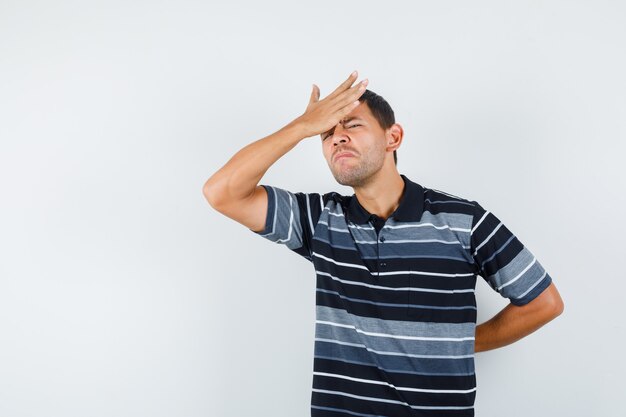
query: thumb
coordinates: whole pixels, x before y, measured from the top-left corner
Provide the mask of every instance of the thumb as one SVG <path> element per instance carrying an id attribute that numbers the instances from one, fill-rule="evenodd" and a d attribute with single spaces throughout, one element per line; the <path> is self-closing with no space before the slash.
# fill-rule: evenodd
<path id="1" fill-rule="evenodd" d="M 309 104 L 311 104 L 316 102 L 319 100 L 320 92 L 318 87 L 314 84 L 313 85 L 312 92 L 310 97 Z"/>

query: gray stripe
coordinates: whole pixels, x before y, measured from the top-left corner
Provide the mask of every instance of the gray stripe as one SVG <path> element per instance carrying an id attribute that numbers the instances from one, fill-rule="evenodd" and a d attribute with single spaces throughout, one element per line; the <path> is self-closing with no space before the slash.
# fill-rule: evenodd
<path id="1" fill-rule="evenodd" d="M 383 259 L 398 258 L 421 259 L 446 259 L 460 261 L 467 261 L 467 259 L 459 257 L 452 256 L 430 255 L 416 255 L 418 254 L 410 255 L 393 255 L 381 256 L 369 258 L 370 259 Z M 369 259 L 364 257 L 363 257 L 365 259 Z"/>
<path id="2" fill-rule="evenodd" d="M 546 271 L 538 261 L 528 249 L 524 247 L 520 253 L 504 267 L 488 278 L 490 285 L 494 288 L 503 287 L 499 291 L 502 296 L 508 298 L 521 298 L 537 281 Z M 507 284 L 517 277 L 520 273 L 530 265 L 534 258 L 534 264 L 512 283 L 508 285 Z"/>
<path id="3" fill-rule="evenodd" d="M 325 226 L 321 225 L 318 229 L 313 239 L 326 243 L 333 247 L 345 249 L 358 250 L 362 259 L 381 258 L 414 258 L 416 253 L 426 258 L 440 257 L 461 260 L 471 264 L 475 263 L 471 257 L 468 251 L 459 244 L 450 244 L 431 242 L 417 242 L 391 245 L 355 244 L 353 240 L 348 235 L 341 233 L 333 233 L 331 236 Z"/>
<path id="4" fill-rule="evenodd" d="M 300 211 L 298 207 L 298 202 L 294 193 L 275 187 L 271 187 L 275 198 L 275 208 L 272 232 L 262 236 L 274 242 L 284 244 L 291 249 L 297 249 L 303 245 L 302 229 L 300 219 Z"/>
<path id="5" fill-rule="evenodd" d="M 352 342 L 346 342 L 333 339 L 320 338 L 316 337 L 314 341 L 319 342 L 328 343 L 341 346 L 346 346 L 364 349 L 374 355 L 382 356 L 405 357 L 411 358 L 426 359 L 430 360 L 434 359 L 455 360 L 459 360 L 473 358 L 473 353 L 465 355 L 435 355 L 427 354 L 429 355 L 380 350 L 378 350 L 372 347 L 359 342 L 354 343 Z"/>
<path id="6" fill-rule="evenodd" d="M 307 208 L 308 218 L 311 230 L 311 236 L 313 236 L 314 232 L 314 226 L 312 220 L 310 205 L 310 199 L 309 201 L 310 195 L 308 194 L 304 197 L 306 197 Z"/>
<path id="7" fill-rule="evenodd" d="M 459 338 L 474 337 L 476 323 L 471 322 L 463 323 L 443 323 L 417 322 L 393 320 L 387 320 L 376 318 L 358 316 L 347 312 L 343 309 L 339 309 L 318 305 L 316 308 L 316 316 L 318 320 L 327 321 L 348 325 L 353 325 L 360 329 L 369 333 L 379 333 L 399 335 L 414 337 L 423 337 L 427 335 L 434 338 Z"/>
<path id="8" fill-rule="evenodd" d="M 438 226 L 448 225 L 452 228 L 465 229 L 471 229 L 471 224 L 473 220 L 472 215 L 459 213 L 448 213 L 446 212 L 434 214 L 427 211 L 423 213 L 420 223 L 432 223 Z M 466 232 L 462 232 L 462 234 L 469 234 Z M 406 223 L 400 223 L 403 224 L 408 224 Z"/>
<path id="9" fill-rule="evenodd" d="M 543 275 L 538 279 L 537 280 L 534 284 L 530 286 L 527 291 L 526 291 L 520 295 L 513 298 L 519 299 L 523 298 L 525 296 L 531 291 L 546 277 L 547 273 L 544 271 Z"/>
<path id="10" fill-rule="evenodd" d="M 315 338 L 329 339 L 356 344 L 364 344 L 376 351 L 394 352 L 401 354 L 437 356 L 465 356 L 474 354 L 474 340 L 468 340 L 456 342 L 444 341 L 420 340 L 408 340 L 390 337 L 380 336 L 375 336 L 370 333 L 366 334 L 353 328 L 349 328 L 341 327 L 326 323 L 316 323 Z"/>

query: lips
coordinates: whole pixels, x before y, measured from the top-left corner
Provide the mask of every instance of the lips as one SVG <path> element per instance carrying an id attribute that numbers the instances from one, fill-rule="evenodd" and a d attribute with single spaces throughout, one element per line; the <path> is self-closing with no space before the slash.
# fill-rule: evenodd
<path id="1" fill-rule="evenodd" d="M 334 161 L 336 161 L 342 157 L 352 157 L 356 156 L 351 152 L 343 151 L 336 153 L 334 157 Z"/>

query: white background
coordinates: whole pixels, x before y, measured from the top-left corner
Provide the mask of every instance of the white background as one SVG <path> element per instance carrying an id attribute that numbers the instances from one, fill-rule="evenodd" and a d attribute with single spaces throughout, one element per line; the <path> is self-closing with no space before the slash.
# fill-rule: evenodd
<path id="1" fill-rule="evenodd" d="M 508 347 L 477 354 L 477 416 L 623 416 L 624 281 L 624 158 L 626 131 L 626 5 L 618 1 L 289 2 L 125 1 L 0 1 L 0 416 L 197 416 L 309 416 L 314 330 L 314 270 L 309 262 L 212 210 L 201 193 L 204 181 L 242 147 L 279 129 L 304 111 L 314 82 L 325 96 L 354 70 L 391 104 L 406 134 L 398 155 L 398 170 L 416 182 L 479 202 L 505 222 L 550 273 L 565 302 L 565 313 L 533 334 Z M 323 158 L 318 137 L 303 141 L 269 170 L 262 182 L 294 191 L 353 193 L 335 182 Z M 495 314 L 508 303 L 482 281 L 478 282 L 479 324 Z"/>

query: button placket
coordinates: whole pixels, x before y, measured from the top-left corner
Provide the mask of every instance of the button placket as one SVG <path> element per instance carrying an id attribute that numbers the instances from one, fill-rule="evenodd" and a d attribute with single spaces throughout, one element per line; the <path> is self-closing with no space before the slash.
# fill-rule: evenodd
<path id="1" fill-rule="evenodd" d="M 382 230 L 381 229 L 381 234 L 379 238 L 378 239 L 378 245 L 377 243 L 378 249 L 379 268 L 379 272 L 382 268 L 382 270 L 386 270 L 387 264 L 388 263 L 384 261 L 380 261 L 380 243 L 384 243 L 386 239 L 385 238 L 382 234 Z"/>
<path id="2" fill-rule="evenodd" d="M 380 253 L 381 249 L 380 245 L 386 241 L 385 237 L 382 229 L 387 222 L 374 215 L 371 215 L 369 221 L 370 224 L 373 228 L 373 236 L 376 241 L 376 276 L 380 277 L 380 272 L 386 270 L 387 266 L 387 262 L 381 260 Z"/>

